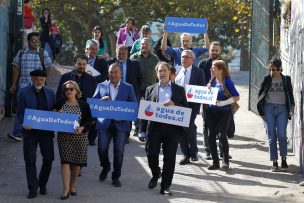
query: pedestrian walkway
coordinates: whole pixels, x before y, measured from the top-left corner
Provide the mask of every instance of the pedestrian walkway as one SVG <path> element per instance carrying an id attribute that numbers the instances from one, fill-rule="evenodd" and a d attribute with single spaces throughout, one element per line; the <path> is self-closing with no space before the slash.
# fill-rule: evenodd
<path id="1" fill-rule="evenodd" d="M 104 182 L 100 182 L 98 177 L 101 170 L 98 158 L 97 147 L 89 147 L 88 158 L 88 167 L 82 169 L 82 175 L 77 181 L 77 187 L 78 193 L 77 197 L 71 197 L 66 201 L 81 202 L 135 203 L 140 202 L 150 203 L 169 202 L 229 202 L 233 203 L 240 202 L 304 202 L 303 188 L 298 185 L 304 178 L 296 164 L 295 158 L 289 153 L 287 160 L 290 165 L 288 172 L 280 172 L 276 173 L 270 172 L 271 163 L 268 154 L 268 148 L 265 142 L 265 132 L 260 118 L 248 110 L 248 85 L 249 77 L 248 72 L 233 72 L 233 77 L 241 96 L 240 104 L 241 108 L 235 116 L 236 130 L 236 136 L 230 140 L 230 153 L 233 158 L 231 162 L 231 170 L 227 173 L 223 171 L 208 171 L 207 166 L 212 163 L 203 159 L 202 116 L 197 116 L 199 154 L 199 161 L 194 164 L 181 166 L 177 163 L 182 159 L 181 151 L 178 152 L 176 170 L 171 189 L 173 193 L 173 197 L 164 197 L 159 194 L 159 185 L 156 189 L 148 190 L 148 184 L 150 177 L 150 172 L 144 150 L 144 144 L 132 136 L 131 143 L 126 145 L 121 181 L 122 188 L 114 188 L 109 178 Z M 0 122 L 0 202 L 30 202 L 26 197 L 28 192 L 26 183 L 25 170 L 21 142 L 15 142 L 6 137 L 7 132 L 12 128 L 13 118 L 6 118 Z M 62 183 L 60 173 L 60 162 L 56 141 L 55 148 L 55 159 L 48 186 L 48 196 L 39 196 L 31 202 L 62 202 L 58 199 L 62 193 Z M 37 157 L 38 167 L 41 163 L 41 157 L 39 153 Z"/>

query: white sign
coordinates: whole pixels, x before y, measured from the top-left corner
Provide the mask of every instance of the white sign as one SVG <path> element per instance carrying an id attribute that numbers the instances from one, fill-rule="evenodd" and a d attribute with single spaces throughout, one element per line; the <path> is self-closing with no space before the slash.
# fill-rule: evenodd
<path id="1" fill-rule="evenodd" d="M 207 104 L 211 104 L 215 105 L 217 100 L 218 90 L 218 88 L 211 88 L 209 89 L 208 87 L 204 86 L 186 85 L 186 93 L 187 101 L 190 102 Z"/>
<path id="2" fill-rule="evenodd" d="M 154 121 L 162 123 L 170 124 L 179 126 L 188 127 L 189 127 L 189 125 L 191 114 L 192 109 L 190 108 L 181 107 L 177 106 L 172 106 L 166 107 L 161 103 L 153 102 L 142 100 L 141 99 L 140 103 L 138 115 L 138 118 L 146 120 Z"/>
<path id="3" fill-rule="evenodd" d="M 91 75 L 95 77 L 100 75 L 100 72 L 99 72 L 91 66 L 89 65 L 87 65 L 85 72 L 86 72 Z"/>

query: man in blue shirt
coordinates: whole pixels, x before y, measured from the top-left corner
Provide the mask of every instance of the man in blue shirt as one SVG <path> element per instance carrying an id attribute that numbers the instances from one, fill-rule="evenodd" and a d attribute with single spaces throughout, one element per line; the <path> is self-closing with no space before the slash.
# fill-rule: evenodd
<path id="1" fill-rule="evenodd" d="M 174 66 L 180 66 L 181 64 L 181 54 L 183 50 L 189 50 L 189 49 L 193 51 L 195 55 L 195 58 L 194 65 L 198 66 L 199 58 L 202 55 L 206 52 L 208 51 L 210 45 L 209 38 L 207 33 L 204 33 L 204 37 L 205 47 L 192 47 L 192 38 L 190 34 L 188 33 L 182 33 L 180 37 L 182 46 L 177 48 L 168 47 L 167 44 L 168 33 L 166 32 L 164 32 L 162 41 L 161 46 L 161 50 L 165 52 L 167 54 L 171 56 L 174 60 Z"/>
<path id="2" fill-rule="evenodd" d="M 39 37 L 39 33 L 35 32 L 27 34 L 27 39 L 28 47 L 25 48 L 19 51 L 13 60 L 13 66 L 12 83 L 10 88 L 10 92 L 14 94 L 17 89 L 18 85 L 19 90 L 31 84 L 30 72 L 37 69 L 45 70 L 47 75 L 50 73 L 52 65 L 52 61 L 47 52 L 40 48 L 39 49 L 40 42 Z M 8 134 L 8 138 L 9 137 L 18 141 L 21 141 L 21 125 L 16 118 L 14 121 L 14 127 L 13 132 Z M 44 53 L 42 58 L 40 52 Z M 19 82 L 17 86 L 17 84 L 19 77 Z"/>

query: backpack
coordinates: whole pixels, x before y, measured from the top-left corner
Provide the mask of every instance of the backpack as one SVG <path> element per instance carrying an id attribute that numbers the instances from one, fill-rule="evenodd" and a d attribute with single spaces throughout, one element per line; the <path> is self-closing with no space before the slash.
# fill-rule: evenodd
<path id="1" fill-rule="evenodd" d="M 39 56 L 42 67 L 45 72 L 44 56 L 44 50 L 43 48 L 39 48 Z M 23 55 L 25 50 L 27 49 L 25 48 L 21 50 L 19 54 L 19 55 L 20 69 L 21 67 L 21 61 L 22 55 Z"/>

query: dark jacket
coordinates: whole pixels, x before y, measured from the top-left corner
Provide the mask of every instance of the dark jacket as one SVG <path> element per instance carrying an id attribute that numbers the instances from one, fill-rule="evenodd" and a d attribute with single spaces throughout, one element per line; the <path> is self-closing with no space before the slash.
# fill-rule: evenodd
<path id="1" fill-rule="evenodd" d="M 189 82 L 189 85 L 202 86 L 204 86 L 206 82 L 205 81 L 205 75 L 203 71 L 196 66 L 194 65 L 192 65 L 191 74 Z M 194 115 L 199 114 L 201 104 L 200 103 L 188 102 L 188 106 L 192 109 L 192 113 L 190 114 Z M 177 72 L 177 74 L 178 74 L 181 69 L 180 68 Z"/>
<path id="2" fill-rule="evenodd" d="M 171 101 L 175 102 L 175 106 L 187 107 L 187 101 L 184 88 L 174 83 L 171 83 L 172 92 Z M 158 95 L 159 83 L 155 83 L 155 84 L 150 86 L 146 88 L 145 96 L 145 100 L 147 101 L 158 102 Z M 151 132 L 155 125 L 155 122 L 151 121 L 144 120 L 140 120 L 140 132 L 146 132 L 148 137 L 149 135 L 150 131 Z M 184 132 L 184 128 L 180 126 L 176 126 L 176 128 L 180 128 L 181 135 Z"/>
<path id="3" fill-rule="evenodd" d="M 27 87 L 22 88 L 18 94 L 17 111 L 17 112 L 16 116 L 19 121 L 19 123 L 23 124 L 25 110 L 26 108 L 29 109 L 37 109 L 37 98 L 33 89 L 33 86 L 31 85 L 25 86 Z M 52 90 L 48 89 L 49 88 L 44 87 L 44 92 L 47 104 L 48 110 L 48 111 L 52 111 L 55 103 L 55 96 Z M 54 133 L 50 131 L 46 131 L 44 132 L 49 133 L 53 134 Z M 24 131 L 23 132 L 29 133 L 32 131 Z"/>
<path id="4" fill-rule="evenodd" d="M 80 85 L 79 87 L 82 92 L 82 96 L 81 99 L 85 101 L 86 101 L 87 98 L 92 98 L 93 95 L 95 91 L 97 85 L 96 80 L 94 77 L 89 74 L 85 72 L 84 72 L 82 77 L 83 81 Z M 62 99 L 62 86 L 65 82 L 69 80 L 76 81 L 76 77 L 78 77 L 75 70 L 71 71 L 62 75 L 56 92 L 56 100 L 58 101 Z"/>
<path id="5" fill-rule="evenodd" d="M 138 96 L 140 91 L 140 86 L 143 80 L 143 74 L 142 72 L 139 64 L 138 61 L 129 59 L 127 59 L 127 63 L 126 68 L 127 69 L 126 74 L 126 81 L 124 81 L 132 85 L 134 85 L 133 86 L 136 96 Z M 117 62 L 117 60 L 116 58 L 109 61 L 109 65 L 111 65 L 113 63 Z"/>
<path id="6" fill-rule="evenodd" d="M 103 81 L 108 80 L 108 63 L 103 59 L 99 59 L 97 56 L 95 59 L 93 68 L 99 72 L 100 74 L 100 75 L 95 77 L 95 78 L 97 82 L 98 83 L 105 82 Z"/>
<path id="7" fill-rule="evenodd" d="M 264 106 L 266 102 L 266 99 L 265 99 L 268 92 L 271 87 L 272 81 L 272 76 L 270 75 L 266 75 L 268 76 L 265 76 L 261 84 L 258 95 L 259 96 L 258 98 L 257 109 L 259 113 L 260 116 L 264 116 L 265 115 L 264 110 Z M 293 89 L 292 87 L 291 80 L 290 76 L 286 76 L 282 74 L 281 74 L 283 81 L 283 85 L 286 98 L 286 107 L 288 111 L 289 112 L 295 105 L 293 93 Z M 291 119 L 290 116 L 289 119 Z"/>
<path id="8" fill-rule="evenodd" d="M 78 100 L 78 104 L 81 112 L 81 116 L 82 118 L 80 122 L 79 121 L 80 127 L 84 127 L 84 129 L 83 133 L 87 132 L 92 123 L 92 118 L 90 108 L 88 103 L 84 101 L 80 100 Z M 59 111 L 65 103 L 67 101 L 63 99 L 61 99 L 54 105 L 54 109 L 56 109 L 56 111 Z M 58 131 L 60 131 L 59 129 Z"/>

